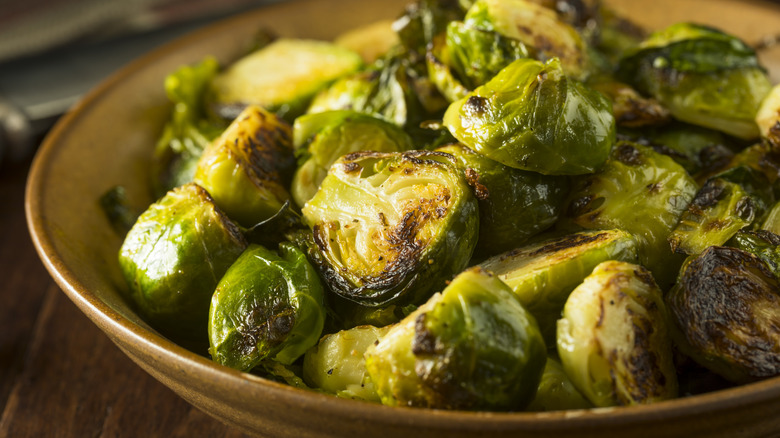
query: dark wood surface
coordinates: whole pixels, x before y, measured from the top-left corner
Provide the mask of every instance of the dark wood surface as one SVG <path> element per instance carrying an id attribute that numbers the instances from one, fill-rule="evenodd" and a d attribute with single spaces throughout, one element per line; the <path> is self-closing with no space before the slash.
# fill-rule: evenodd
<path id="1" fill-rule="evenodd" d="M 143 371 L 126 356 L 93 324 L 76 307 L 51 279 L 37 255 L 27 230 L 24 211 L 24 192 L 29 163 L 11 165 L 7 163 L 0 167 L 0 312 L 0 437 L 244 437 L 242 433 L 221 423 L 193 407 Z"/>

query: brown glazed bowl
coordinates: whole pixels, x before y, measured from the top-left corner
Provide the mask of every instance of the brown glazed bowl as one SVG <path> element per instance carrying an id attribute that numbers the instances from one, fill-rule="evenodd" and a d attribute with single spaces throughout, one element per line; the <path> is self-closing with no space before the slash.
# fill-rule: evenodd
<path id="1" fill-rule="evenodd" d="M 267 27 L 284 36 L 328 39 L 358 25 L 398 15 L 407 0 L 299 0 L 264 8 L 207 28 L 164 47 L 132 63 L 95 89 L 59 122 L 40 149 L 30 174 L 26 202 L 28 221 L 34 242 L 45 266 L 70 299 L 138 365 L 201 410 L 244 431 L 260 435 L 283 437 L 463 437 L 468 436 L 511 437 L 688 437 L 692 436 L 733 437 L 780 436 L 780 377 L 726 390 L 646 406 L 547 413 L 474 413 L 386 407 L 299 390 L 220 366 L 175 344 L 155 332 L 131 310 L 120 293 L 123 283 L 116 260 L 121 239 L 111 228 L 98 206 L 98 198 L 113 185 L 125 185 L 134 204 L 150 203 L 148 185 L 151 151 L 170 110 L 162 85 L 165 75 L 183 64 L 194 62 L 211 53 L 224 62 L 237 56 L 260 27 Z M 686 20 L 716 25 L 751 42 L 780 33 L 780 8 L 767 2 L 744 0 L 610 0 L 616 9 L 651 29 Z M 777 47 L 762 54 L 775 82 L 780 80 L 780 51 Z"/>

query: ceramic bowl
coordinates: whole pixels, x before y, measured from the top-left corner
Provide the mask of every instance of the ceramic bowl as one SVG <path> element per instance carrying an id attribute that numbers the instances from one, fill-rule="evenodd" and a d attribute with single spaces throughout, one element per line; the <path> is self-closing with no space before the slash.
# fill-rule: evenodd
<path id="1" fill-rule="evenodd" d="M 222 421 L 250 433 L 279 437 L 348 436 L 458 437 L 473 436 L 508 437 L 589 437 L 622 436 L 641 437 L 724 436 L 780 436 L 780 378 L 698 396 L 638 407 L 547 413 L 466 413 L 390 407 L 337 398 L 296 389 L 223 367 L 168 341 L 143 322 L 126 303 L 120 292 L 123 283 L 115 258 L 122 239 L 109 226 L 98 206 L 97 200 L 110 186 L 125 185 L 132 202 L 140 205 L 151 202 L 147 185 L 151 151 L 170 110 L 162 86 L 165 75 L 183 64 L 194 62 L 211 53 L 224 62 L 236 58 L 259 27 L 267 27 L 284 36 L 328 39 L 358 25 L 397 16 L 406 0 L 299 0 L 264 8 L 204 29 L 168 45 L 132 63 L 99 86 L 59 121 L 40 149 L 30 173 L 26 205 L 30 230 L 39 254 L 54 279 L 81 310 L 137 364 L 198 408 Z M 686 19 L 716 25 L 751 42 L 780 31 L 780 7 L 757 1 L 695 0 L 611 1 L 616 9 L 648 27 L 656 28 Z M 775 82 L 780 81 L 780 53 L 776 50 L 765 52 L 764 63 L 770 68 Z"/>

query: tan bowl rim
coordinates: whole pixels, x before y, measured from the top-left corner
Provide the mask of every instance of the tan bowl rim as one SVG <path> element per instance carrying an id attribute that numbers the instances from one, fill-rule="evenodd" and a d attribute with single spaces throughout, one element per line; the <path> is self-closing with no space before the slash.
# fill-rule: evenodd
<path id="1" fill-rule="evenodd" d="M 453 427 L 485 431 L 515 429 L 553 430 L 575 426 L 590 427 L 607 422 L 613 425 L 629 424 L 650 418 L 664 420 L 706 414 L 710 415 L 751 404 L 759 404 L 780 398 L 780 376 L 761 381 L 703 394 L 644 405 L 571 411 L 541 412 L 484 412 L 450 411 L 389 406 L 341 398 L 296 388 L 237 371 L 217 364 L 172 342 L 158 334 L 138 326 L 111 308 L 87 289 L 67 267 L 55 249 L 52 236 L 42 219 L 44 215 L 40 201 L 45 190 L 46 170 L 56 152 L 60 139 L 88 110 L 92 104 L 117 87 L 127 78 L 184 47 L 228 29 L 232 26 L 262 12 L 262 8 L 255 11 L 229 18 L 190 33 L 143 55 L 120 69 L 93 89 L 59 120 L 43 141 L 33 161 L 28 177 L 25 196 L 25 209 L 28 226 L 33 243 L 46 269 L 70 299 L 100 328 L 112 337 L 123 339 L 146 350 L 168 362 L 176 363 L 201 378 L 216 381 L 222 381 L 235 388 L 250 384 L 259 385 L 272 396 L 288 400 L 304 409 L 315 410 L 328 415 L 339 416 L 346 412 L 363 416 L 382 423 L 412 422 L 418 425 L 447 429 Z M 757 3 L 771 5 L 762 1 Z"/>

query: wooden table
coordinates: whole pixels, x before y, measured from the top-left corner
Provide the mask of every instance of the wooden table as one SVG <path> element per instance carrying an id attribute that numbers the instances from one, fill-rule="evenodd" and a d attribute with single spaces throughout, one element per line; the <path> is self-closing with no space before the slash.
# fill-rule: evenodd
<path id="1" fill-rule="evenodd" d="M 21 164 L 0 166 L 0 336 L 0 437 L 188 437 L 197 436 L 220 437 L 244 437 L 242 433 L 219 422 L 193 407 L 143 371 L 128 358 L 94 325 L 84 316 L 51 279 L 38 257 L 27 231 L 24 209 L 25 182 L 30 162 Z"/>

